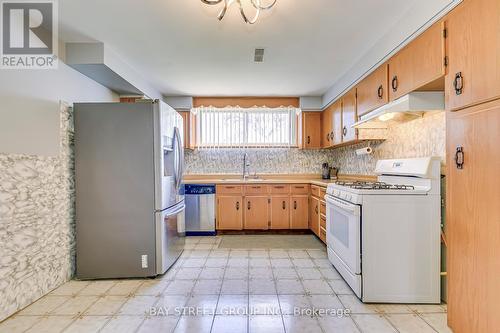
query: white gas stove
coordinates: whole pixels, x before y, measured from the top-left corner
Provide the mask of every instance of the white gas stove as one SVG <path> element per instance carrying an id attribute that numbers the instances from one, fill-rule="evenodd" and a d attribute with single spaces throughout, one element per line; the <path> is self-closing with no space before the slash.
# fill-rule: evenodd
<path id="1" fill-rule="evenodd" d="M 440 303 L 440 161 L 436 158 L 419 158 L 415 159 L 383 160 L 378 161 L 375 172 L 378 176 L 377 182 L 337 182 L 328 186 L 325 198 L 327 203 L 327 242 L 329 259 L 353 290 L 357 296 L 365 302 L 423 303 Z"/>

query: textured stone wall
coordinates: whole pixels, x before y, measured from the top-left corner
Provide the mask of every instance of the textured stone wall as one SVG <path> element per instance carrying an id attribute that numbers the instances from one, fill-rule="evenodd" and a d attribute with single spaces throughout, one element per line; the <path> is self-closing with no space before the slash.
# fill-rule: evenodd
<path id="1" fill-rule="evenodd" d="M 389 128 L 387 140 L 361 143 L 356 145 L 327 150 L 272 149 L 219 149 L 186 151 L 186 174 L 195 174 L 238 173 L 242 172 L 243 156 L 244 152 L 248 153 L 252 172 L 263 173 L 282 173 L 286 174 L 301 173 L 321 173 L 321 164 L 325 162 L 340 168 L 340 174 L 373 175 L 377 159 L 403 158 L 433 156 L 439 156 L 444 164 L 445 158 L 445 113 L 441 112 L 423 117 L 409 122 L 393 125 Z M 375 150 L 372 155 L 357 156 L 354 150 L 368 146 L 369 145 Z"/>
<path id="2" fill-rule="evenodd" d="M 75 259 L 74 220 L 74 181 L 73 136 L 74 132 L 71 109 L 66 105 L 61 105 L 60 120 L 60 152 L 58 157 L 50 157 L 4 154 L 0 154 L 0 321 L 67 281 L 73 276 Z"/>
<path id="3" fill-rule="evenodd" d="M 308 173 L 321 173 L 321 164 L 327 162 L 331 162 L 333 157 L 333 152 L 330 150 L 305 150 L 281 148 L 277 149 L 206 149 L 191 151 L 186 151 L 186 174 L 242 173 L 243 163 L 243 156 L 245 152 L 248 153 L 250 165 L 250 172 L 265 173 L 301 174 Z"/>

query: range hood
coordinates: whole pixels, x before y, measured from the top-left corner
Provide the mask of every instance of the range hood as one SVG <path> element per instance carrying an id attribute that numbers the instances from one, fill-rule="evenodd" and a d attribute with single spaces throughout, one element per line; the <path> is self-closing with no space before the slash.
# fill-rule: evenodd
<path id="1" fill-rule="evenodd" d="M 396 122 L 405 122 L 422 116 L 427 112 L 437 112 L 445 110 L 445 103 L 444 92 L 439 92 L 413 92 L 370 112 L 364 115 L 360 116 L 359 121 L 351 126 L 355 128 L 363 128 L 378 129 L 387 128 L 388 124 Z"/>

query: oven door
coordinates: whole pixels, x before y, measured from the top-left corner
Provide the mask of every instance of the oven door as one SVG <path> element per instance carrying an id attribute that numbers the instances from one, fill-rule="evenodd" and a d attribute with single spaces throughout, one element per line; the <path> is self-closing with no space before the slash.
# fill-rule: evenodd
<path id="1" fill-rule="evenodd" d="M 361 206 L 330 196 L 326 196 L 327 208 L 327 245 L 345 265 L 352 274 L 361 274 Z"/>

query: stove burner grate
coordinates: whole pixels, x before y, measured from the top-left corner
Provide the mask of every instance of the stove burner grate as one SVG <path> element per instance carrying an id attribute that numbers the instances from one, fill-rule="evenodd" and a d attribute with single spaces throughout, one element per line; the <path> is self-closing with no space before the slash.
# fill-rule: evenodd
<path id="1" fill-rule="evenodd" d="M 378 190 L 415 190 L 414 186 L 410 185 L 388 184 L 384 182 L 378 182 L 356 181 L 338 181 L 334 184 L 344 186 L 355 189 Z"/>

